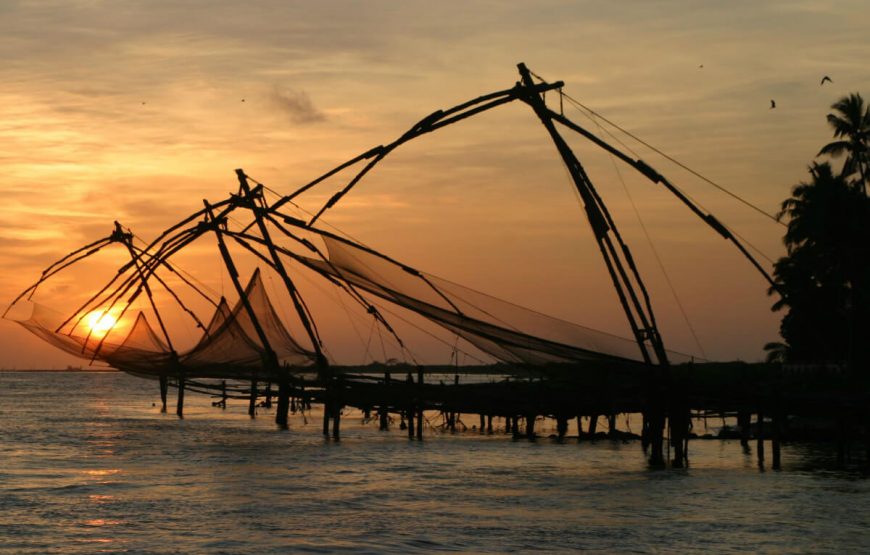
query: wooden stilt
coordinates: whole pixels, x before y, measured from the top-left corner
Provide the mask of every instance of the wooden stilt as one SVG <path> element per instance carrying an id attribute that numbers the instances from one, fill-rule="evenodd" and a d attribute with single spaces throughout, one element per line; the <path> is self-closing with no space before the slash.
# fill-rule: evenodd
<path id="1" fill-rule="evenodd" d="M 324 400 L 323 411 L 322 433 L 324 437 L 329 437 L 329 432 L 330 422 L 329 424 L 330 417 L 331 405 L 328 400 Z"/>
<path id="2" fill-rule="evenodd" d="M 536 439 L 535 426 L 536 418 L 536 414 L 530 414 L 526 416 L 526 438 L 532 441 Z"/>
<path id="3" fill-rule="evenodd" d="M 387 407 L 383 405 L 378 408 L 379 424 L 379 431 L 388 431 L 389 427 L 389 419 Z"/>
<path id="4" fill-rule="evenodd" d="M 167 410 L 167 403 L 168 383 L 167 376 L 161 375 L 159 379 L 159 383 L 161 400 L 162 405 L 161 412 L 166 414 Z"/>
<path id="5" fill-rule="evenodd" d="M 568 419 L 563 416 L 556 416 L 557 424 L 557 435 L 559 441 L 563 441 L 567 433 L 568 425 Z"/>
<path id="6" fill-rule="evenodd" d="M 781 470 L 781 430 L 782 422 L 780 410 L 776 410 L 773 415 L 772 422 L 771 439 L 772 461 L 772 470 Z"/>
<path id="7" fill-rule="evenodd" d="M 389 427 L 389 418 L 388 407 L 386 403 L 382 403 L 378 409 L 379 421 L 379 431 L 388 431 Z M 389 372 L 386 372 L 384 376 L 384 389 L 388 392 L 390 388 L 391 376 Z"/>
<path id="8" fill-rule="evenodd" d="M 423 383 L 423 372 L 422 368 L 418 368 L 418 385 L 419 393 L 417 397 L 418 399 L 418 409 L 416 427 L 416 436 L 418 440 L 423 440 L 423 426 L 424 418 L 423 393 L 422 389 Z"/>
<path id="9" fill-rule="evenodd" d="M 487 434 L 492 434 L 493 432 L 493 417 L 491 414 L 487 415 Z"/>
<path id="10" fill-rule="evenodd" d="M 251 418 L 256 418 L 256 404 L 258 393 L 258 383 L 255 374 L 251 381 L 251 385 L 250 389 L 248 413 Z"/>
<path id="11" fill-rule="evenodd" d="M 756 436 L 757 442 L 757 459 L 759 464 L 762 464 L 765 458 L 764 447 L 764 414 L 760 409 L 757 414 Z"/>
<path id="12" fill-rule="evenodd" d="M 332 436 L 334 440 L 340 440 L 340 433 L 341 407 L 337 402 L 333 406 L 333 423 Z"/>
<path id="13" fill-rule="evenodd" d="M 588 435 L 590 439 L 594 441 L 597 429 L 597 425 L 599 416 L 598 414 L 594 414 L 590 416 L 588 428 Z"/>
<path id="14" fill-rule="evenodd" d="M 185 379 L 179 376 L 177 386 L 178 391 L 177 394 L 177 408 L 176 413 L 179 418 L 183 418 L 184 399 L 185 387 Z"/>
<path id="15" fill-rule="evenodd" d="M 612 413 L 608 415 L 608 437 L 611 439 L 615 439 L 617 430 L 616 429 L 616 414 Z"/>
<path id="16" fill-rule="evenodd" d="M 649 416 L 647 412 L 643 412 L 642 415 L 641 443 L 642 450 L 645 454 L 648 452 L 651 442 L 651 430 Z"/>
<path id="17" fill-rule="evenodd" d="M 481 434 L 485 433 L 485 427 L 486 423 L 485 420 L 485 416 L 482 412 L 479 416 L 479 433 L 482 433 Z"/>
<path id="18" fill-rule="evenodd" d="M 683 468 L 687 463 L 686 444 L 688 439 L 689 417 L 689 412 L 682 403 L 677 402 L 673 404 L 668 419 L 670 430 L 670 436 L 674 451 L 674 458 L 671 463 L 674 468 Z"/>
<path id="19" fill-rule="evenodd" d="M 578 442 L 582 441 L 583 431 L 582 418 L 581 414 L 576 417 L 577 431 L 577 440 Z"/>
<path id="20" fill-rule="evenodd" d="M 278 385 L 278 397 L 277 408 L 275 418 L 276 425 L 281 429 L 288 429 L 288 412 L 290 408 L 290 388 L 286 379 L 281 378 Z"/>
<path id="21" fill-rule="evenodd" d="M 751 425 L 751 412 L 747 410 L 740 410 L 738 414 L 737 418 L 740 429 L 740 441 L 744 451 L 749 448 L 749 444 Z"/>
<path id="22" fill-rule="evenodd" d="M 406 411 L 406 416 L 408 428 L 408 435 L 409 439 L 413 439 L 415 433 L 414 418 L 414 414 L 415 410 L 412 402 L 410 402 Z M 407 374 L 406 381 L 409 386 L 409 394 L 414 382 L 413 378 L 410 372 Z M 408 397 L 411 398 L 411 395 Z"/>
<path id="23" fill-rule="evenodd" d="M 273 395 L 272 390 L 272 386 L 271 382 L 267 382 L 265 393 L 264 407 L 271 410 L 272 404 L 272 397 Z M 279 387 L 280 389 L 280 384 Z"/>
<path id="24" fill-rule="evenodd" d="M 649 462 L 650 466 L 659 467 L 665 466 L 664 443 L 665 416 L 663 410 L 659 407 L 655 407 L 650 410 L 649 418 L 650 442 L 650 455 Z"/>

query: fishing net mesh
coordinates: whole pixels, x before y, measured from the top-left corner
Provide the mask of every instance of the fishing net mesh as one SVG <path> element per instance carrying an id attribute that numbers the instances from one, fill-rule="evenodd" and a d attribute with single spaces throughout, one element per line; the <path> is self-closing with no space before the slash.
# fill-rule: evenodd
<path id="1" fill-rule="evenodd" d="M 40 338 L 70 354 L 91 360 L 99 360 L 119 369 L 139 374 L 176 374 L 182 372 L 187 376 L 221 377 L 244 379 L 263 372 L 266 353 L 249 312 L 241 300 L 231 309 L 225 299 L 221 299 L 214 314 L 200 339 L 192 349 L 175 357 L 167 345 L 150 325 L 145 315 L 140 311 L 130 327 L 121 322 L 104 331 L 88 331 L 89 326 L 75 319 L 63 329 L 72 328 L 65 333 L 56 331 L 68 317 L 39 303 L 33 303 L 30 317 L 16 321 Z M 268 296 L 258 269 L 254 274 L 245 290 L 245 295 L 269 345 L 277 356 L 279 363 L 294 366 L 311 365 L 315 357 L 294 340 L 278 316 Z"/>
<path id="2" fill-rule="evenodd" d="M 311 262 L 327 272 L 379 297 L 418 313 L 458 335 L 483 351 L 504 362 L 535 364 L 564 363 L 612 358 L 629 361 L 642 361 L 642 355 L 637 344 L 631 340 L 554 318 L 436 277 L 416 271 L 351 243 L 323 236 L 329 255 L 329 264 Z"/>

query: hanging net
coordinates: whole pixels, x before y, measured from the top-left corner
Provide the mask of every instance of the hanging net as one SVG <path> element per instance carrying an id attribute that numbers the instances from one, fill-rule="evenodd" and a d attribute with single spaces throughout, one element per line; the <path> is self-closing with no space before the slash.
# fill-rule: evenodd
<path id="1" fill-rule="evenodd" d="M 150 375 L 183 373 L 188 376 L 217 377 L 244 379 L 256 374 L 263 375 L 269 371 L 265 366 L 268 357 L 249 312 L 241 300 L 231 309 L 225 299 L 221 299 L 213 316 L 202 337 L 192 349 L 176 356 L 150 325 L 145 315 L 139 312 L 129 327 L 120 322 L 107 325 L 105 329 L 80 323 L 67 333 L 55 332 L 67 319 L 63 314 L 37 303 L 31 303 L 32 309 L 30 317 L 16 321 L 33 333 L 49 343 L 71 354 L 90 360 L 99 360 L 126 372 Z M 313 363 L 314 354 L 300 346 L 291 336 L 277 314 L 267 294 L 258 269 L 245 289 L 245 295 L 269 345 L 276 355 L 279 365 L 306 366 Z"/>
<path id="2" fill-rule="evenodd" d="M 390 302 L 413 311 L 448 329 L 495 358 L 504 362 L 533 364 L 566 363 L 595 360 L 609 360 L 629 362 L 642 362 L 642 355 L 635 341 L 557 319 L 462 286 L 415 270 L 348 241 L 323 235 L 329 253 L 328 262 L 308 261 L 320 270 Z"/>

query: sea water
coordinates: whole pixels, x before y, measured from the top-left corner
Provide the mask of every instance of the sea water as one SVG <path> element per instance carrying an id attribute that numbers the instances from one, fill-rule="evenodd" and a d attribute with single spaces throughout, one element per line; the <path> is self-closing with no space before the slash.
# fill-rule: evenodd
<path id="1" fill-rule="evenodd" d="M 184 419 L 159 412 L 158 384 L 117 373 L 2 373 L 0 385 L 0 551 L 12 553 L 392 553 L 571 552 L 581 550 L 604 553 L 870 553 L 870 480 L 857 468 L 835 469 L 830 446 L 784 445 L 782 471 L 759 466 L 753 453 L 744 453 L 738 441 L 698 440 L 690 444 L 691 466 L 685 470 L 649 470 L 638 442 L 556 442 L 549 438 L 515 441 L 505 434 L 447 433 L 427 427 L 424 442 L 412 441 L 397 426 L 385 433 L 352 410 L 343 415 L 341 442 L 323 439 L 317 415 L 291 417 L 290 431 L 278 431 L 268 410 L 250 420 L 246 401 L 231 402 L 226 410 L 212 407 L 208 397 L 188 393 Z M 477 416 L 467 415 L 465 424 L 477 424 Z M 552 425 L 538 425 L 545 435 Z"/>

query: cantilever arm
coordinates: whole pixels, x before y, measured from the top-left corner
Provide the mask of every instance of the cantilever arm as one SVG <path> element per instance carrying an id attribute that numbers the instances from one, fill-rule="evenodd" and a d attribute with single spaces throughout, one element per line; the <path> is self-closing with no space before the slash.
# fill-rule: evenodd
<path id="1" fill-rule="evenodd" d="M 415 138 L 472 116 L 518 99 L 525 91 L 523 87 L 516 86 L 512 88 L 484 95 L 444 110 L 437 110 L 412 126 L 406 133 L 388 145 L 379 145 L 349 160 L 301 187 L 291 194 L 282 198 L 270 207 L 271 212 L 278 210 L 286 203 L 335 174 L 363 160 L 372 159 L 347 185 L 329 199 L 307 224 L 312 226 L 325 211 L 332 207 L 352 188 L 379 162 L 394 149 Z M 544 83 L 533 86 L 534 92 L 541 93 L 563 87 L 564 83 L 560 81 L 555 83 Z"/>
<path id="2" fill-rule="evenodd" d="M 12 308 L 23 298 L 28 295 L 30 299 L 41 284 L 51 277 L 69 266 L 94 254 L 113 241 L 112 237 L 108 236 L 84 246 L 58 260 L 46 268 L 42 273 L 40 279 L 19 294 L 6 309 L 0 317 L 4 318 Z"/>

